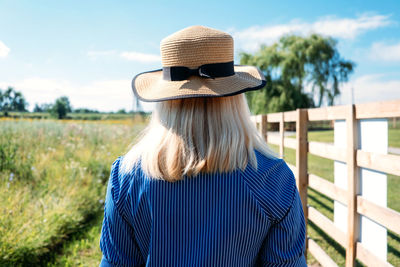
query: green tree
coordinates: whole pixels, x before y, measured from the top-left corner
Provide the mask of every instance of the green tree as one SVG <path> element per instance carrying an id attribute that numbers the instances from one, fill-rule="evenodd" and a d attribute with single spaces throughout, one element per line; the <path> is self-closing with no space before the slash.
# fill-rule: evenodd
<path id="1" fill-rule="evenodd" d="M 43 112 L 43 109 L 40 107 L 42 106 L 40 106 L 36 103 L 34 107 L 33 112 Z"/>
<path id="2" fill-rule="evenodd" d="M 19 111 L 23 112 L 27 111 L 27 108 L 28 104 L 25 99 L 21 92 L 16 91 L 13 87 L 9 87 L 3 92 L 0 88 L 0 111 L 3 111 L 6 116 L 8 115 L 8 112 L 13 111 Z"/>
<path id="3" fill-rule="evenodd" d="M 71 111 L 71 108 L 69 99 L 65 96 L 62 97 L 58 98 L 57 98 L 55 102 L 52 106 L 50 110 L 50 112 L 51 114 L 59 119 L 63 119 L 66 117 L 67 113 Z"/>
<path id="4" fill-rule="evenodd" d="M 321 106 L 322 104 L 333 105 L 335 100 L 340 94 L 340 84 L 348 80 L 348 76 L 352 73 L 355 65 L 353 62 L 343 59 L 340 55 L 336 47 L 337 41 L 329 37 L 314 34 L 306 37 L 291 35 L 282 37 L 278 42 L 268 46 L 264 45 L 253 55 L 246 53 L 240 53 L 240 64 L 253 65 L 259 67 L 263 72 L 266 78 L 267 82 L 266 86 L 261 90 L 246 93 L 247 100 L 253 113 L 277 112 L 317 106 Z M 310 88 L 312 92 L 305 92 L 306 87 Z M 315 104 L 314 99 L 317 100 Z"/>
<path id="5" fill-rule="evenodd" d="M 52 105 L 47 103 L 40 104 L 40 105 L 36 103 L 34 107 L 33 112 L 49 112 L 49 111 L 52 107 Z"/>
<path id="6" fill-rule="evenodd" d="M 69 98 L 67 96 L 63 96 L 59 98 L 63 103 L 64 101 L 65 107 L 66 105 L 67 112 L 72 112 L 72 109 Z"/>

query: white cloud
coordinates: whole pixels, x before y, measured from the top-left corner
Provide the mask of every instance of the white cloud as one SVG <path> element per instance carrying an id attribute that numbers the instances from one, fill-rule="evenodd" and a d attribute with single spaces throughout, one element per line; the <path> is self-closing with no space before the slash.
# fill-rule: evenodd
<path id="1" fill-rule="evenodd" d="M 0 58 L 8 56 L 9 52 L 10 52 L 10 48 L 5 45 L 1 40 L 0 42 Z"/>
<path id="2" fill-rule="evenodd" d="M 161 59 L 159 55 L 152 54 L 142 53 L 131 51 L 129 52 L 122 52 L 120 53 L 120 57 L 125 59 L 127 60 L 140 62 L 145 63 L 161 62 Z"/>
<path id="3" fill-rule="evenodd" d="M 364 14 L 355 19 L 345 18 L 339 19 L 341 18 L 328 17 L 324 19 L 317 21 L 312 24 L 312 30 L 315 32 L 339 38 L 350 39 L 354 38 L 362 33 L 366 31 L 371 30 L 389 25 L 391 23 L 389 20 L 389 16 L 377 15 L 370 15 Z"/>
<path id="4" fill-rule="evenodd" d="M 240 49 L 254 51 L 262 44 L 269 44 L 276 41 L 282 36 L 286 34 L 293 34 L 306 35 L 312 33 L 317 33 L 343 39 L 352 39 L 364 32 L 386 26 L 390 24 L 389 16 L 364 14 L 355 18 L 338 18 L 333 16 L 323 17 L 312 23 L 305 22 L 298 19 L 285 24 L 261 26 L 255 26 L 239 31 L 231 31 L 234 37 L 236 45 Z"/>
<path id="5" fill-rule="evenodd" d="M 68 81 L 35 77 L 13 82 L 0 82 L 0 88 L 4 88 L 11 86 L 17 90 L 22 92 L 25 97 L 30 104 L 31 110 L 35 103 L 53 103 L 56 98 L 62 96 L 68 96 L 74 108 L 85 108 L 96 109 L 102 111 L 116 111 L 123 108 L 127 110 L 132 110 L 134 101 L 134 98 L 131 87 L 131 80 L 110 80 L 96 81 L 85 84 L 75 84 Z M 148 111 L 152 110 L 153 106 L 146 103 L 141 103 L 144 110 Z"/>
<path id="6" fill-rule="evenodd" d="M 377 42 L 372 44 L 372 46 L 369 54 L 372 59 L 382 61 L 396 62 L 400 62 L 400 42 L 396 44 L 392 44 L 392 45 L 381 42 Z"/>
<path id="7" fill-rule="evenodd" d="M 354 97 L 355 103 L 360 103 L 382 101 L 400 99 L 400 79 L 387 79 L 384 74 L 373 74 L 369 75 L 365 75 L 361 76 L 350 82 L 344 85 L 342 91 L 340 100 L 341 104 L 351 104 L 351 90 L 353 87 L 354 93 Z"/>

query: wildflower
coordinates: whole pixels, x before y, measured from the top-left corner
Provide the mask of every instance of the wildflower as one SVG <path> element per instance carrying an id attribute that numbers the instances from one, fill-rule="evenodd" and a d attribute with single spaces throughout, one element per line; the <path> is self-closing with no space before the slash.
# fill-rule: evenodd
<path id="1" fill-rule="evenodd" d="M 9 181 L 12 182 L 14 177 L 14 173 L 11 172 L 9 177 Z"/>
<path id="2" fill-rule="evenodd" d="M 31 169 L 33 171 L 35 171 L 36 170 L 34 166 L 32 166 Z"/>
<path id="3" fill-rule="evenodd" d="M 101 198 L 99 201 L 100 204 L 103 204 L 104 202 L 103 198 L 102 200 Z"/>

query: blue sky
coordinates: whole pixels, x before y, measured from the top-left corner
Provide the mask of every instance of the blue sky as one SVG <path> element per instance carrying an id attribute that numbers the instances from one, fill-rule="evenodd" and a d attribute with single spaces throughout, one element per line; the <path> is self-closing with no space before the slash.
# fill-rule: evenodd
<path id="1" fill-rule="evenodd" d="M 261 43 L 271 44 L 284 34 L 291 33 L 306 35 L 312 32 L 333 36 L 339 41 L 339 50 L 344 58 L 355 61 L 357 65 L 349 83 L 344 85 L 337 104 L 349 104 L 351 95 L 350 88 L 354 88 L 355 103 L 383 100 L 400 99 L 400 1 L 207 1 L 36 1 L 0 0 L 0 89 L 12 86 L 24 93 L 32 109 L 35 103 L 53 102 L 58 96 L 67 95 L 75 108 L 85 107 L 106 111 L 122 109 L 132 110 L 133 96 L 130 87 L 131 77 L 140 72 L 160 68 L 159 44 L 161 39 L 174 32 L 191 25 L 203 25 L 228 32 L 234 36 L 236 56 L 240 51 L 254 52 Z M 152 105 L 144 105 L 147 110 Z"/>

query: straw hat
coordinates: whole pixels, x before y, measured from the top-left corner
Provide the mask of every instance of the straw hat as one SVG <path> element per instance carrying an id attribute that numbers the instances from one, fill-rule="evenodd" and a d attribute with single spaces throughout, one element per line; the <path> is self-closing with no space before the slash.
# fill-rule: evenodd
<path id="1" fill-rule="evenodd" d="M 234 65 L 234 51 L 233 38 L 229 34 L 213 29 L 201 26 L 192 26 L 179 31 L 163 39 L 160 46 L 163 69 L 155 70 L 141 73 L 135 76 L 132 82 L 132 88 L 134 93 L 140 100 L 148 102 L 154 102 L 181 98 L 198 97 L 210 97 L 229 96 L 245 92 L 246 91 L 259 89 L 265 86 L 265 79 L 262 73 L 258 68 L 251 66 Z"/>

